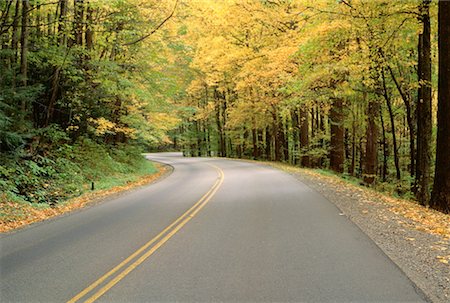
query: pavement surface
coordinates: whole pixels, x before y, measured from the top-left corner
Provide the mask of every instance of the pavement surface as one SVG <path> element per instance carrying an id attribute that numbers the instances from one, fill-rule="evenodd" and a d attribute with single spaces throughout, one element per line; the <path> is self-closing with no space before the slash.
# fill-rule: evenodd
<path id="1" fill-rule="evenodd" d="M 184 158 L 178 153 L 149 154 L 148 158 L 174 166 L 173 174 L 158 182 L 86 209 L 3 236 L 0 240 L 0 302 L 215 302 L 219 301 L 236 302 L 426 302 L 426 298 L 405 275 L 365 234 L 325 198 L 290 175 L 268 167 L 252 163 L 222 159 L 200 158 Z"/>

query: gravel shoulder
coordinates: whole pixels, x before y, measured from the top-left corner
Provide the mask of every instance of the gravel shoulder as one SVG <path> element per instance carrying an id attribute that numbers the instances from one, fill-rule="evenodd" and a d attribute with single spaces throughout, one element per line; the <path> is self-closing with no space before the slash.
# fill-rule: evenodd
<path id="1" fill-rule="evenodd" d="M 450 215 L 446 215 L 418 205 L 411 201 L 397 199 L 364 187 L 353 184 L 336 176 L 330 175 L 324 175 L 314 170 L 304 169 L 282 164 L 272 163 L 267 165 L 286 171 L 299 180 L 317 191 L 334 204 L 381 248 L 428 297 L 433 302 L 439 303 L 450 302 Z"/>

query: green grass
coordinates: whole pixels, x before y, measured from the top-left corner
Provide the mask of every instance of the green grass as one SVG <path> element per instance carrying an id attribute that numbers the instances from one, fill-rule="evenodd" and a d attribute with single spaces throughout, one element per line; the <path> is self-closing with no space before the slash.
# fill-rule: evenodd
<path id="1" fill-rule="evenodd" d="M 141 177 L 158 172 L 153 163 L 147 160 L 143 159 L 142 164 L 138 166 L 134 172 L 126 173 L 117 173 L 114 175 L 106 176 L 100 179 L 96 182 L 94 182 L 95 189 L 108 189 L 116 186 L 120 186 L 125 185 L 128 183 L 137 181 Z"/>

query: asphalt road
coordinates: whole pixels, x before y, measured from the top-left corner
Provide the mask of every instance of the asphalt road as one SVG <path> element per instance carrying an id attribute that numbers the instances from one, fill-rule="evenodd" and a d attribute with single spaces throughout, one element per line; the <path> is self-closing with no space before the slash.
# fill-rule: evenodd
<path id="1" fill-rule="evenodd" d="M 241 302 L 283 301 L 300 302 L 383 302 L 424 302 L 424 297 L 412 283 L 380 249 L 329 201 L 288 174 L 260 165 L 239 161 L 199 158 L 184 158 L 175 153 L 151 154 L 149 158 L 172 165 L 175 169 L 171 175 L 156 183 L 109 200 L 95 206 L 4 236 L 0 240 L 0 252 L 1 302 L 82 302 L 87 301 L 116 302 L 218 301 Z"/>

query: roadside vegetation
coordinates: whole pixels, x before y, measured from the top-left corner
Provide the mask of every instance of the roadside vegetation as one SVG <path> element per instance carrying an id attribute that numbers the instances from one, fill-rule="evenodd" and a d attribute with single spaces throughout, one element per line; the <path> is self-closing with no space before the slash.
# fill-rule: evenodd
<path id="1" fill-rule="evenodd" d="M 1 225 L 19 221 L 30 221 L 27 213 L 42 210 L 56 212 L 74 198 L 93 190 L 105 190 L 144 179 L 157 173 L 155 166 L 144 158 L 140 153 L 170 141 L 166 133 L 178 123 L 174 103 L 183 88 L 182 74 L 174 75 L 174 54 L 181 49 L 171 32 L 161 30 L 154 34 L 155 39 L 139 39 L 163 24 L 175 7 L 161 2 L 155 9 L 153 0 L 137 8 L 136 1 L 70 1 L 13 0 L 0 2 L 0 215 Z"/>
<path id="2" fill-rule="evenodd" d="M 0 233 L 12 230 L 84 207 L 97 202 L 108 196 L 143 185 L 147 184 L 159 178 L 167 171 L 166 167 L 149 161 L 144 158 L 137 148 L 125 148 L 108 151 L 102 146 L 86 140 L 81 143 L 70 147 L 71 157 L 57 153 L 47 156 L 44 161 L 40 156 L 37 160 L 28 159 L 25 163 L 15 163 L 14 159 L 10 159 L 8 171 L 3 173 L 8 176 L 9 181 L 2 184 L 5 189 L 0 195 Z"/>
<path id="3" fill-rule="evenodd" d="M 448 66 L 450 50 L 449 2 L 424 0 L 392 1 L 229 0 L 225 1 L 147 0 L 102 1 L 98 0 L 0 0 L 0 187 L 2 203 L 17 201 L 53 207 L 88 190 L 94 181 L 94 188 L 105 188 L 154 170 L 139 154 L 149 150 L 182 150 L 186 156 L 219 156 L 283 162 L 303 167 L 329 170 L 372 188 L 379 188 L 445 213 L 450 212 L 450 103 Z"/>

